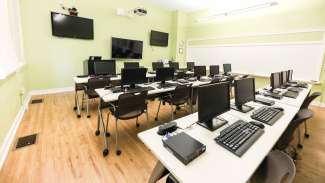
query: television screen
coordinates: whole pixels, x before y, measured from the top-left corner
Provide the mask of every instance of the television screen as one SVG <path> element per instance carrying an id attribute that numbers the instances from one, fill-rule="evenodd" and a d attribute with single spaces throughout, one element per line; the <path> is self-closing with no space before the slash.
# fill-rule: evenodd
<path id="1" fill-rule="evenodd" d="M 91 19 L 84 18 L 73 16 L 66 15 L 58 13 L 52 12 L 51 13 L 52 31 L 52 35 L 60 37 L 78 38 L 83 39 L 92 39 L 94 38 L 93 27 L 93 20 Z"/>
<path id="2" fill-rule="evenodd" d="M 112 37 L 112 51 L 111 49 L 112 58 L 114 58 L 119 59 L 117 58 L 124 59 L 142 59 L 143 43 L 142 41 L 133 40 L 118 38 Z"/>
<path id="3" fill-rule="evenodd" d="M 168 45 L 168 40 L 169 34 L 167 33 L 155 31 L 152 30 L 151 32 L 150 39 L 150 45 L 155 46 L 160 46 L 167 47 Z"/>

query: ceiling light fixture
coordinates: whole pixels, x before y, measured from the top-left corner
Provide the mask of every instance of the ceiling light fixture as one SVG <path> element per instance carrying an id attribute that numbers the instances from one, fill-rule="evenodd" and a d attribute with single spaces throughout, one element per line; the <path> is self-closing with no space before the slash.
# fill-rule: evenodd
<path id="1" fill-rule="evenodd" d="M 229 12 L 220 13 L 208 16 L 198 18 L 197 21 L 198 22 L 209 21 L 215 19 L 219 17 L 222 17 L 234 15 L 247 12 L 253 11 L 257 10 L 274 6 L 278 5 L 280 4 L 276 1 L 272 1 L 272 2 L 265 3 L 252 6 L 244 8 L 228 11 Z"/>

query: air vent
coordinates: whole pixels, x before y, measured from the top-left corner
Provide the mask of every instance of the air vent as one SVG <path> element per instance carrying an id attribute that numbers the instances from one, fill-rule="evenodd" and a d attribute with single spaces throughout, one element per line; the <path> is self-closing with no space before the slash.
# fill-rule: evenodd
<path id="1" fill-rule="evenodd" d="M 43 103 L 43 99 L 35 99 L 31 101 L 31 104 L 34 104 Z"/>
<path id="2" fill-rule="evenodd" d="M 16 145 L 16 149 L 31 145 L 35 144 L 36 142 L 37 134 L 34 134 L 30 135 L 18 138 L 18 141 Z"/>

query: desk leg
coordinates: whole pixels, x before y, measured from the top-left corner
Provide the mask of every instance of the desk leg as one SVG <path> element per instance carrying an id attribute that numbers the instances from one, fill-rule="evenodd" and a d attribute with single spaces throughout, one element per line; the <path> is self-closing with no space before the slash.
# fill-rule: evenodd
<path id="1" fill-rule="evenodd" d="M 78 91 L 77 88 L 75 88 L 75 105 L 74 109 L 77 110 L 77 117 L 80 118 L 81 117 L 80 108 L 78 95 Z M 74 86 L 76 87 L 78 86 Z"/>
<path id="2" fill-rule="evenodd" d="M 158 160 L 152 172 L 148 181 L 148 183 L 155 183 L 160 179 L 169 173 L 169 171 L 164 167 L 162 163 Z"/>
<path id="3" fill-rule="evenodd" d="M 190 105 L 190 110 L 192 114 L 193 112 L 193 98 L 194 92 L 194 88 L 191 88 L 191 92 Z"/>

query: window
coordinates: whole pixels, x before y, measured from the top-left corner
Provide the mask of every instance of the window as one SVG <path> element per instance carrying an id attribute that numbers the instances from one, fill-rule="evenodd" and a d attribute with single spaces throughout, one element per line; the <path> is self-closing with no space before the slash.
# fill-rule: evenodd
<path id="1" fill-rule="evenodd" d="M 23 57 L 21 35 L 21 29 L 20 20 L 19 7 L 18 0 L 0 0 L 0 28 L 1 26 L 0 33 L 0 79 L 4 79 L 10 74 L 14 72 L 18 69 L 23 65 Z"/>

